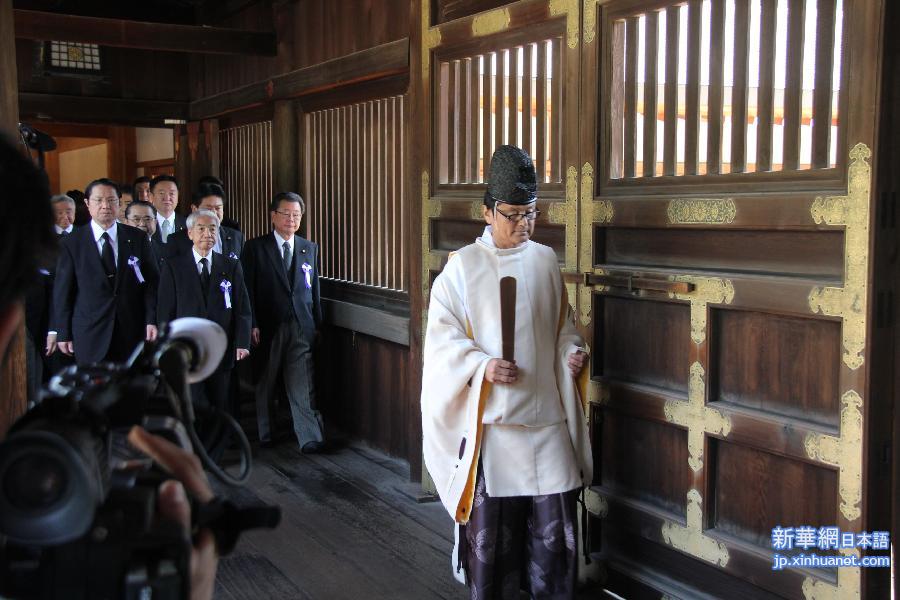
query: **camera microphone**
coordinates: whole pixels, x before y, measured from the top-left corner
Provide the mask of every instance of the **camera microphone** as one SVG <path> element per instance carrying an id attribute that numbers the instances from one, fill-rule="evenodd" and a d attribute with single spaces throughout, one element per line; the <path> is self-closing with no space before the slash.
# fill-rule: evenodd
<path id="1" fill-rule="evenodd" d="M 178 349 L 187 355 L 188 369 L 186 376 L 186 382 L 190 384 L 202 381 L 214 372 L 220 363 L 228 344 L 227 335 L 220 325 L 208 320 L 194 317 L 185 317 L 174 320 L 169 323 L 166 337 L 158 344 L 155 354 L 157 362 L 165 353 Z"/>

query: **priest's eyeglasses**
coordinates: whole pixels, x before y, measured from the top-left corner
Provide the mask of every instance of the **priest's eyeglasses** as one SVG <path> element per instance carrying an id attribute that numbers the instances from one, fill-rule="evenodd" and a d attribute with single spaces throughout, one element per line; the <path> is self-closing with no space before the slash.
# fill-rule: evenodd
<path id="1" fill-rule="evenodd" d="M 540 214 L 540 210 L 528 211 L 524 213 L 515 213 L 509 214 L 505 213 L 495 206 L 494 209 L 496 213 L 498 213 L 504 217 L 510 222 L 514 224 L 518 223 L 523 219 L 530 221 L 536 220 Z"/>

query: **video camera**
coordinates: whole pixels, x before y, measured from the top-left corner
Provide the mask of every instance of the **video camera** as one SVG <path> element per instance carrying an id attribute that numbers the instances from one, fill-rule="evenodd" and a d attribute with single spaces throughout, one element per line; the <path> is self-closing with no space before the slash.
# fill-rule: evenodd
<path id="1" fill-rule="evenodd" d="M 189 599 L 191 542 L 178 524 L 159 519 L 156 508 L 160 484 L 170 477 L 150 459 L 129 446 L 125 437 L 132 426 L 139 425 L 198 455 L 205 467 L 223 482 L 240 486 L 250 475 L 250 446 L 239 425 L 227 414 L 212 415 L 233 431 L 241 450 L 240 475 L 232 476 L 210 461 L 196 433 L 189 384 L 201 381 L 215 370 L 228 343 L 221 327 L 204 319 L 189 318 L 172 321 L 155 341 L 140 344 L 125 364 L 101 364 L 88 367 L 72 366 L 53 377 L 42 401 L 13 425 L 5 441 L 0 444 L 0 596 L 9 598 L 76 599 Z M 193 531 L 208 527 L 215 536 L 220 556 L 231 552 L 241 532 L 254 527 L 276 527 L 280 519 L 280 509 L 272 506 L 239 507 L 217 498 L 207 504 L 192 504 Z"/>

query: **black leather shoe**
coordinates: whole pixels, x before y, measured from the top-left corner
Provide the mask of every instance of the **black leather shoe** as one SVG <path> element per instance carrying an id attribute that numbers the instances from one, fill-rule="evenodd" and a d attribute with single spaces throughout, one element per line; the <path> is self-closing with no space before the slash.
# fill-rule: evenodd
<path id="1" fill-rule="evenodd" d="M 302 445 L 301 452 L 305 454 L 314 454 L 322 452 L 324 448 L 324 443 L 319 441 L 312 441 Z"/>

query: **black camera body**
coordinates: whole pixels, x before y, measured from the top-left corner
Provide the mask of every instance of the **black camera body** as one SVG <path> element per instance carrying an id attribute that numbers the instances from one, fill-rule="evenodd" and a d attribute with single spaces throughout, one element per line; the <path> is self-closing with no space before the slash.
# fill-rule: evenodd
<path id="1" fill-rule="evenodd" d="M 53 377 L 40 403 L 15 423 L 0 447 L 0 597 L 54 599 L 189 599 L 191 539 L 179 524 L 159 518 L 157 507 L 159 486 L 170 477 L 148 457 L 131 448 L 125 436 L 137 424 L 189 451 L 196 451 L 206 466 L 220 477 L 228 478 L 210 461 L 196 435 L 188 384 L 199 363 L 220 360 L 196 339 L 170 337 L 166 329 L 158 341 L 141 343 L 125 365 L 101 364 L 88 367 L 72 366 Z M 258 526 L 275 527 L 281 517 L 277 507 L 238 508 L 218 499 L 208 504 L 192 506 L 193 526 L 212 528 L 221 556 L 231 551 L 241 530 Z M 238 484 L 249 476 L 249 446 L 241 431 L 244 479 L 225 481 Z"/>

